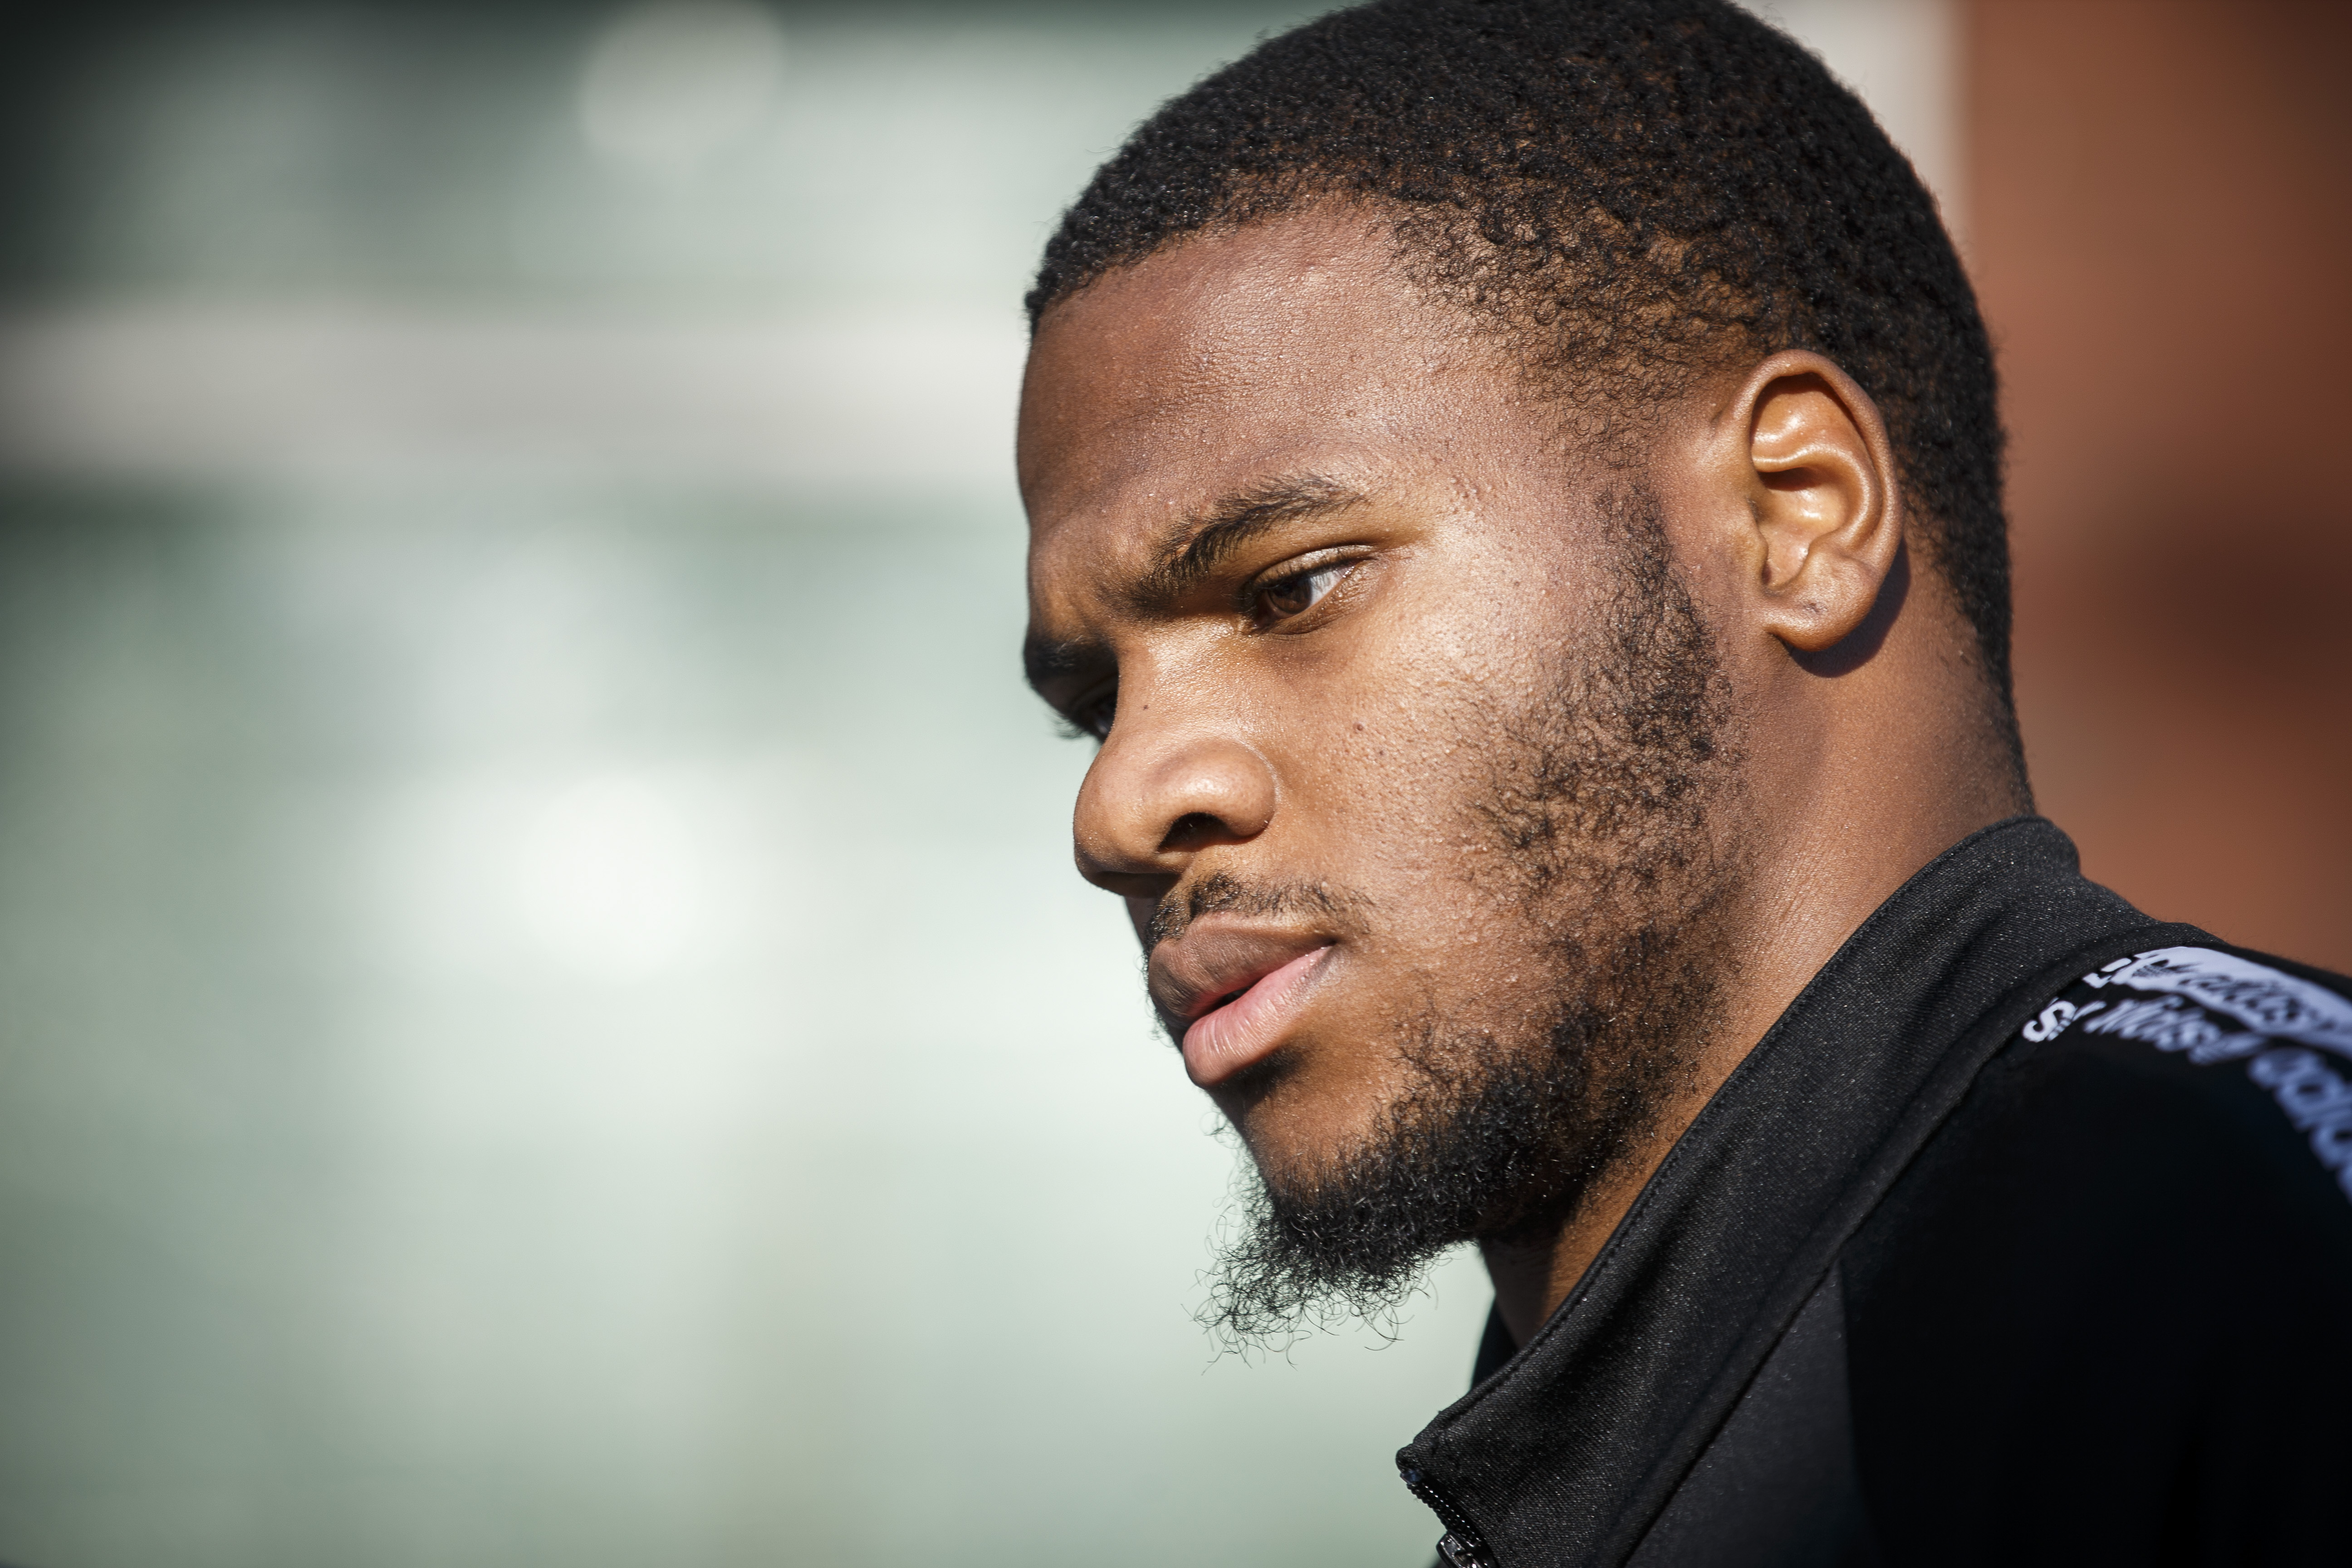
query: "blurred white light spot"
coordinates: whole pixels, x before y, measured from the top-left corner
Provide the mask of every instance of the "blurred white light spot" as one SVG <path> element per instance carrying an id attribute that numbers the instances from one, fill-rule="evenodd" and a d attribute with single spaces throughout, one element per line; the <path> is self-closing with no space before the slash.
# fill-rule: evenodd
<path id="1" fill-rule="evenodd" d="M 783 37 L 775 21 L 763 7 L 740 0 L 664 0 L 623 11 L 605 26 L 591 50 L 579 87 L 578 110 L 582 132 L 590 147 L 611 163 L 636 171 L 672 177 L 691 174 L 710 158 L 744 140 L 766 120 L 777 95 L 784 66 Z"/>
<path id="2" fill-rule="evenodd" d="M 521 845 L 520 892 L 530 930 L 549 955 L 582 972 L 616 978 L 643 978 L 676 965 L 701 936 L 704 873 L 684 816 L 662 794 L 637 780 L 606 778 L 576 785 L 557 797 L 541 813 Z"/>

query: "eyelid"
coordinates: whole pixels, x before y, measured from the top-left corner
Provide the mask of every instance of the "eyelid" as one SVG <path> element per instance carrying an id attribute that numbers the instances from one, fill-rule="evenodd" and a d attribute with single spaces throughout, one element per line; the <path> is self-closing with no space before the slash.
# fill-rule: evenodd
<path id="1" fill-rule="evenodd" d="M 1289 558 L 1254 575 L 1242 585 L 1238 596 L 1242 607 L 1246 609 L 1257 595 L 1286 581 L 1328 568 L 1354 566 L 1375 553 L 1370 545 L 1341 545 L 1322 548 Z"/>

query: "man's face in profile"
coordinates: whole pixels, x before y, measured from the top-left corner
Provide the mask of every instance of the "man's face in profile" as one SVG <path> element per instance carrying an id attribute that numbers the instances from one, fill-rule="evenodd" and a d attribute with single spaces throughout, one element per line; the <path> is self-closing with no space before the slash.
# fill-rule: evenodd
<path id="1" fill-rule="evenodd" d="M 1641 1140 L 1707 1029 L 1723 966 L 1718 920 L 1739 883 L 1732 679 L 1707 628 L 1706 586 L 1677 568 L 1675 484 L 1637 458 L 1583 456 L 1559 405 L 1532 390 L 1493 336 L 1416 293 L 1380 225 L 1328 209 L 1178 244 L 1059 303 L 1040 323 L 1021 416 L 1021 478 L 1033 524 L 1031 676 L 1049 702 L 1103 742 L 1076 807 L 1076 858 L 1088 879 L 1123 896 L 1148 950 L 1150 993 L 1194 1079 L 1238 1129 L 1264 1181 L 1254 1233 L 1227 1260 L 1226 1312 L 1244 1331 L 1280 1323 L 1329 1293 L 1377 1305 L 1443 1245 L 1553 1224 L 1593 1180 Z M 1673 411 L 1636 448 L 1673 443 Z"/>

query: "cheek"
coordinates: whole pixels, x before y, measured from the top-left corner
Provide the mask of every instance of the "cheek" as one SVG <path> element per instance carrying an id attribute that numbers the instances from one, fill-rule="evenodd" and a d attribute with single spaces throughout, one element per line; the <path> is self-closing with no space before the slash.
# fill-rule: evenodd
<path id="1" fill-rule="evenodd" d="M 1352 1059 L 1371 1079 L 1385 1073 L 1405 1038 L 1433 1018 L 1500 1036 L 1515 1035 L 1546 1013 L 1559 981 L 1550 923 L 1527 903 L 1521 864 L 1536 851 L 1511 844 L 1501 823 L 1502 793 L 1517 786 L 1509 757 L 1531 727 L 1559 721 L 1543 707 L 1555 686 L 1531 658 L 1507 657 L 1528 646 L 1522 637 L 1483 649 L 1439 643 L 1426 658 L 1354 689 L 1328 714 L 1301 713 L 1297 768 L 1285 806 L 1293 813 L 1288 838 L 1276 851 L 1286 868 L 1362 894 L 1372 908 L 1364 931 L 1351 942 L 1357 962 L 1344 1012 L 1315 1045 L 1318 1056 Z"/>
<path id="2" fill-rule="evenodd" d="M 1542 684 L 1522 638 L 1499 638 L 1479 647 L 1468 638 L 1432 636 L 1389 658 L 1362 659 L 1297 708 L 1281 729 L 1290 761 L 1287 799 L 1297 832 L 1316 844 L 1328 878 L 1356 886 L 1400 916 L 1417 905 L 1444 904 L 1487 879 L 1483 864 L 1501 848 L 1489 806 L 1508 772 L 1502 764 L 1513 737 L 1546 717 L 1535 711 Z"/>

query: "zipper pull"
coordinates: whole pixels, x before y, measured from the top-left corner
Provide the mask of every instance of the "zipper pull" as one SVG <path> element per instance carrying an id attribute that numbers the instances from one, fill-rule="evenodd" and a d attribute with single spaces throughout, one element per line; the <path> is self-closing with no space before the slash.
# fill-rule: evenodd
<path id="1" fill-rule="evenodd" d="M 1438 1542 L 1437 1551 L 1442 1561 L 1449 1568 L 1486 1568 L 1484 1560 L 1454 1533 L 1448 1532 Z"/>

